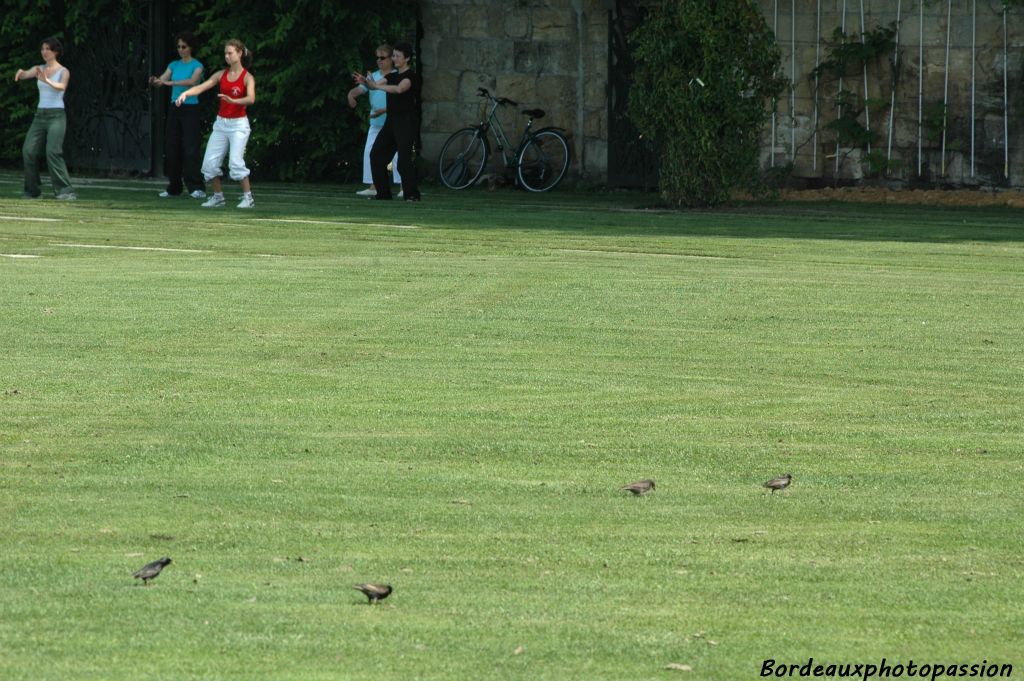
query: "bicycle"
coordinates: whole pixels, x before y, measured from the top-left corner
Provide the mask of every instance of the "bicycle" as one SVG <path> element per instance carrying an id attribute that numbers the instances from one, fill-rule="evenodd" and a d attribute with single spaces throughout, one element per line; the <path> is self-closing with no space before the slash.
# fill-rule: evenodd
<path id="1" fill-rule="evenodd" d="M 469 188 L 479 181 L 487 165 L 491 151 L 488 135 L 489 130 L 494 137 L 506 169 L 513 170 L 518 184 L 529 191 L 541 192 L 553 189 L 564 177 L 570 163 L 568 142 L 562 132 L 564 128 L 548 127 L 532 130 L 534 120 L 546 116 L 542 109 L 528 109 L 521 112 L 529 118 L 518 146 L 510 154 L 511 144 L 496 114 L 497 109 L 502 106 L 518 106 L 518 102 L 502 97 L 494 97 L 486 88 L 478 88 L 477 96 L 487 98 L 490 108 L 482 122 L 459 130 L 451 135 L 442 148 L 439 158 L 439 177 L 445 186 L 457 190 Z"/>

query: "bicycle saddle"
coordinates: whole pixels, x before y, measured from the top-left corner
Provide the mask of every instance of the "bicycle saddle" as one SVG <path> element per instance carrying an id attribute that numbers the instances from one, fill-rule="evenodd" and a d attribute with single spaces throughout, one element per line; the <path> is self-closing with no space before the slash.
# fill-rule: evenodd
<path id="1" fill-rule="evenodd" d="M 531 109 L 529 110 L 523 110 L 522 113 L 532 118 L 537 119 L 543 118 L 545 115 L 545 111 L 540 109 Z"/>

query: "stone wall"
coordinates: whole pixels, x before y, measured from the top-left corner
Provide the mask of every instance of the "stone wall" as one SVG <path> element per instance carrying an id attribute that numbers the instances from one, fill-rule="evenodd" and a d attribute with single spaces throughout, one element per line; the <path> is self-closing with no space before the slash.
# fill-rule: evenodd
<path id="1" fill-rule="evenodd" d="M 871 150 L 882 159 L 891 159 L 890 178 L 954 184 L 1024 185 L 1024 68 L 1024 12 L 1014 9 L 1007 18 L 1007 99 L 1003 93 L 1003 17 L 999 0 L 978 0 L 969 0 L 802 0 L 757 0 L 779 40 L 785 74 L 794 87 L 778 101 L 775 125 L 766 127 L 762 157 L 765 166 L 792 166 L 797 177 L 858 179 L 865 175 L 864 149 L 837 149 L 828 124 L 836 117 L 834 82 L 823 87 L 816 100 L 810 73 L 827 56 L 832 30 L 845 22 L 846 34 L 860 35 L 862 7 L 867 29 L 894 23 L 900 8 L 900 57 L 894 107 L 888 104 L 893 95 L 891 69 L 885 62 L 869 70 L 866 90 L 870 98 L 886 102 L 869 108 L 870 129 L 877 134 Z M 562 126 L 571 132 L 574 174 L 597 184 L 606 180 L 608 164 L 608 63 L 609 10 L 617 4 L 612 0 L 423 0 L 421 57 L 424 80 L 423 156 L 431 163 L 452 131 L 479 120 L 481 100 L 474 95 L 479 86 L 549 113 L 540 124 Z M 947 85 L 947 27 L 949 36 L 948 109 L 944 152 L 941 139 L 929 140 L 918 123 L 919 97 L 924 109 L 941 105 Z M 508 108 L 501 115 L 513 144 L 518 140 L 525 119 Z M 846 80 L 843 87 L 862 97 L 865 89 L 863 74 Z"/>
<path id="2" fill-rule="evenodd" d="M 893 98 L 891 67 L 885 62 L 867 71 L 867 96 L 881 101 L 858 119 L 877 134 L 871 152 L 896 162 L 890 176 L 905 180 L 924 179 L 940 183 L 992 185 L 1024 185 L 1024 128 L 1020 103 L 1024 38 L 1024 16 L 1019 9 L 1008 14 L 1006 65 L 1008 97 L 1004 99 L 1003 16 L 1001 2 L 978 1 L 974 1 L 868 0 L 758 0 L 782 50 L 784 72 L 793 84 L 794 98 L 788 92 L 778 104 L 774 140 L 767 130 L 763 159 L 767 165 L 793 163 L 796 176 L 819 178 L 860 178 L 865 174 L 864 149 L 840 149 L 838 171 L 834 133 L 823 128 L 836 118 L 836 82 L 823 87 L 815 107 L 814 86 L 810 76 L 819 60 L 827 58 L 832 31 L 845 23 L 845 34 L 861 34 L 861 9 L 868 30 L 896 22 L 899 15 L 899 77 Z M 843 87 L 863 97 L 866 83 L 862 72 L 844 81 Z M 947 89 L 947 41 L 948 49 L 948 102 L 945 147 L 943 154 L 941 115 L 944 93 Z M 939 111 L 938 122 L 927 123 L 928 108 Z M 918 125 L 919 101 L 924 111 L 925 125 Z M 1009 165 L 1003 164 L 1008 145 Z"/>
<path id="3" fill-rule="evenodd" d="M 524 108 L 543 108 L 548 114 L 535 125 L 562 127 L 569 131 L 573 155 L 571 172 L 574 176 L 602 182 L 607 168 L 607 132 L 608 8 L 606 0 L 424 0 L 421 6 L 423 29 L 420 58 L 424 84 L 422 135 L 424 157 L 432 164 L 445 140 L 454 130 L 480 121 L 482 100 L 475 95 L 479 86 L 520 103 L 519 108 L 501 108 L 501 120 L 513 146 L 517 143 L 527 119 L 518 112 Z"/>

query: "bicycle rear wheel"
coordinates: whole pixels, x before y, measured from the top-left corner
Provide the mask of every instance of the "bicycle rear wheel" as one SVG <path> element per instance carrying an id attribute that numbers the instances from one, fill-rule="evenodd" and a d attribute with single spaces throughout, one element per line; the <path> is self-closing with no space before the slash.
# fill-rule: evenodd
<path id="1" fill-rule="evenodd" d="M 477 182 L 486 166 L 489 153 L 489 148 L 483 132 L 479 128 L 467 127 L 452 134 L 445 143 L 440 154 L 438 164 L 439 178 L 445 186 L 457 190 L 468 188 Z"/>
<path id="2" fill-rule="evenodd" d="M 561 134 L 553 130 L 544 130 L 533 135 L 520 152 L 517 161 L 517 176 L 520 184 L 529 191 L 538 192 L 548 191 L 556 186 L 563 178 L 569 166 L 569 150 L 567 141 Z"/>

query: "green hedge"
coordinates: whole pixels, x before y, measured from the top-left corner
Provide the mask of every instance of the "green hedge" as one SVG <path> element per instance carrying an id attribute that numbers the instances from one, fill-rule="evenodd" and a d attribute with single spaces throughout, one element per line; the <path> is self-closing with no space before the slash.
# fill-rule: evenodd
<path id="1" fill-rule="evenodd" d="M 173 36 L 179 30 L 192 30 L 200 45 L 196 55 L 205 65 L 209 74 L 223 66 L 223 41 L 239 37 L 255 55 L 252 70 L 257 82 L 257 103 L 249 110 L 254 129 L 246 155 L 255 177 L 289 180 L 348 180 L 360 177 L 366 113 L 365 97 L 354 114 L 347 106 L 346 93 L 352 87 L 350 72 L 372 67 L 373 49 L 379 42 L 416 39 L 418 3 L 414 0 L 324 2 L 320 0 L 269 0 L 247 4 L 223 0 L 184 0 L 180 2 L 152 3 L 153 12 L 169 6 L 166 36 L 157 36 L 158 45 L 147 73 L 134 73 L 121 87 L 146 89 L 145 76 L 161 73 L 175 54 Z M 9 132 L 0 142 L 0 163 L 20 165 L 22 137 L 36 103 L 36 89 L 11 83 L 15 69 L 38 63 L 39 40 L 53 33 L 65 42 L 65 63 L 75 74 L 91 65 L 76 62 L 76 48 L 104 31 L 99 30 L 103 22 L 120 21 L 138 11 L 138 0 L 0 0 L 0 67 L 9 86 L 0 90 L 0 108 Z M 215 97 L 208 93 L 203 102 L 204 112 L 212 119 L 216 108 Z M 74 116 L 75 82 L 68 91 L 69 120 Z M 149 26 L 136 24 L 123 29 L 138 32 L 142 42 Z"/>

